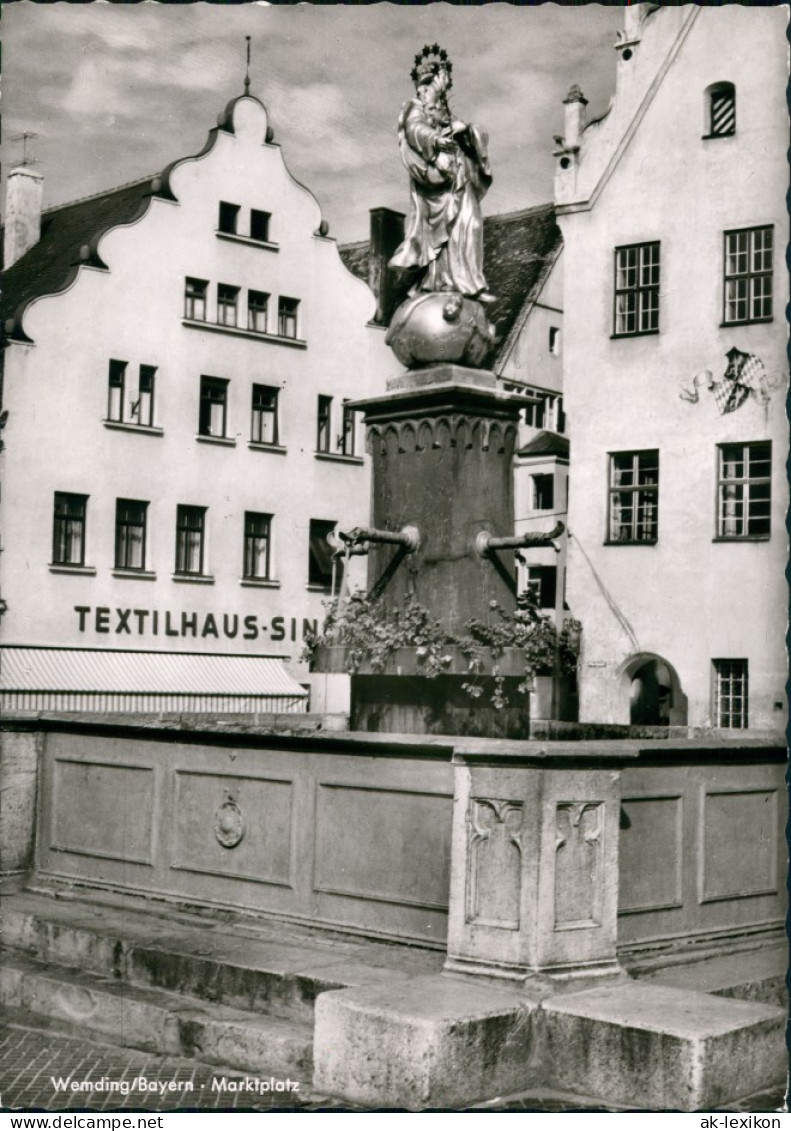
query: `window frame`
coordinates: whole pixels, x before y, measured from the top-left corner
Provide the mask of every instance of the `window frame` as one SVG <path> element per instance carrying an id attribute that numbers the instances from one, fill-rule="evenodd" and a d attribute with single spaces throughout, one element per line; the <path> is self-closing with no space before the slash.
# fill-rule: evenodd
<path id="1" fill-rule="evenodd" d="M 52 565 L 64 567 L 85 567 L 85 561 L 87 526 L 87 503 L 89 496 L 70 492 L 55 491 L 53 502 L 53 518 Z M 58 513 L 59 504 L 66 506 L 73 504 L 78 510 L 78 514 Z M 71 553 L 75 531 L 79 552 L 77 560 Z"/>
<path id="2" fill-rule="evenodd" d="M 247 328 L 250 332 L 266 334 L 268 331 L 269 301 L 271 297 L 269 293 L 260 291 L 253 289 L 248 289 L 247 294 Z M 263 312 L 263 327 L 254 325 L 254 314 Z M 263 300 L 259 302 L 256 300 Z"/>
<path id="3" fill-rule="evenodd" d="M 558 567 L 553 565 L 528 564 L 526 568 L 526 588 L 535 595 L 536 604 L 539 609 L 555 609 L 557 604 L 558 588 Z M 545 594 L 548 590 L 553 600 L 544 600 Z M 538 575 L 531 578 L 531 572 Z"/>
<path id="4" fill-rule="evenodd" d="M 723 232 L 723 305 L 722 326 L 732 326 L 771 322 L 774 317 L 774 224 L 737 229 L 728 229 Z M 769 267 L 758 270 L 753 266 L 756 252 L 754 237 L 759 233 L 769 234 L 769 245 L 757 250 L 759 254 L 769 254 Z M 746 255 L 748 265 L 745 271 L 729 271 L 729 259 L 741 255 Z M 740 236 L 747 236 L 747 247 L 745 251 L 729 250 L 729 239 Z M 744 303 L 747 316 L 729 317 L 729 305 Z M 729 297 L 729 284 L 734 284 L 737 291 L 739 284 L 747 284 L 745 295 L 738 295 L 734 298 Z M 753 312 L 753 305 L 756 301 L 769 303 L 769 313 L 757 315 Z M 754 285 L 759 279 L 768 282 L 767 293 L 756 295 Z"/>
<path id="5" fill-rule="evenodd" d="M 772 470 L 772 440 L 717 444 L 717 496 L 715 530 L 715 541 L 767 541 L 771 538 Z M 726 475 L 728 459 L 733 463 L 741 463 L 744 473 L 740 475 Z M 759 462 L 767 464 L 767 474 L 751 475 L 752 463 Z M 765 504 L 767 513 L 763 515 L 749 512 L 753 503 L 759 511 Z M 762 498 L 760 490 L 755 492 L 755 498 L 751 500 L 752 488 L 758 488 L 766 486 L 766 496 Z M 765 530 L 750 529 L 750 523 L 765 524 Z M 732 524 L 739 529 L 727 531 L 728 524 Z M 727 492 L 729 487 L 733 488 L 733 494 L 729 499 Z M 733 513 L 727 514 L 728 503 L 732 505 Z"/>
<path id="6" fill-rule="evenodd" d="M 207 299 L 209 282 L 195 277 L 185 277 L 185 298 L 184 315 L 185 320 L 203 322 L 207 321 Z M 197 313 L 196 303 L 202 304 L 202 314 Z"/>
<path id="7" fill-rule="evenodd" d="M 148 501 L 116 498 L 114 569 L 119 570 L 142 572 L 146 571 Z M 140 530 L 139 554 L 140 558 L 139 564 L 129 564 L 134 557 L 134 542 L 130 540 L 130 531 Z M 123 507 L 140 508 L 136 517 L 122 516 Z"/>
<path id="8" fill-rule="evenodd" d="M 223 283 L 217 283 L 217 314 L 216 321 L 219 326 L 234 328 L 238 328 L 239 301 L 240 287 Z M 228 311 L 230 311 L 232 320 L 228 320 Z"/>
<path id="9" fill-rule="evenodd" d="M 749 663 L 747 658 L 714 658 L 712 662 L 712 708 L 713 724 L 716 728 L 744 730 L 749 729 Z M 723 689 L 723 684 L 727 679 L 729 687 L 726 693 Z M 741 681 L 741 686 L 734 689 L 734 684 L 737 680 Z M 738 700 L 739 704 L 738 708 L 734 710 L 734 700 Z M 734 716 L 738 720 L 734 725 Z M 723 700 L 728 705 L 723 707 Z"/>
<path id="10" fill-rule="evenodd" d="M 538 512 L 554 511 L 555 507 L 555 476 L 553 472 L 538 472 L 530 475 L 531 485 L 531 511 Z M 549 501 L 548 505 L 542 505 L 542 498 L 545 498 L 545 492 L 547 485 L 549 481 Z"/>
<path id="11" fill-rule="evenodd" d="M 206 524 L 207 508 L 177 503 L 176 528 L 176 546 L 174 574 L 181 576 L 205 576 Z M 187 568 L 194 550 L 189 541 L 190 535 L 197 536 L 198 569 Z"/>
<path id="12" fill-rule="evenodd" d="M 322 540 L 326 543 L 327 535 L 337 529 L 337 521 L 314 519 L 309 519 L 309 551 L 308 574 L 308 587 L 312 589 L 320 589 L 326 592 L 332 592 L 333 586 L 333 573 L 340 589 L 343 576 L 343 561 L 337 558 L 334 571 L 331 564 L 329 572 L 323 571 L 317 556 L 314 552 L 314 544 Z"/>
<path id="13" fill-rule="evenodd" d="M 124 423 L 124 402 L 128 362 L 110 358 L 108 369 L 108 390 L 107 421 L 114 423 Z"/>
<path id="14" fill-rule="evenodd" d="M 348 401 L 344 400 L 342 404 L 341 430 L 338 439 L 338 450 L 341 455 L 351 458 L 356 458 L 357 419 L 355 409 L 351 407 Z"/>
<path id="15" fill-rule="evenodd" d="M 229 380 L 207 375 L 201 375 L 200 383 L 198 435 L 205 437 L 222 439 L 227 438 L 228 412 L 228 394 Z M 212 407 L 219 404 L 222 409 L 222 432 L 214 432 L 211 427 L 212 419 Z M 216 396 L 212 394 L 222 394 Z"/>
<path id="16" fill-rule="evenodd" d="M 330 454 L 332 445 L 332 411 L 333 397 L 319 394 L 317 400 L 317 420 L 316 443 L 315 452 L 323 454 Z"/>
<path id="17" fill-rule="evenodd" d="M 715 84 L 707 89 L 705 112 L 706 116 L 705 127 L 707 131 L 703 136 L 704 140 L 735 136 L 736 130 L 736 86 L 730 82 L 721 82 Z M 715 115 L 727 112 L 728 103 L 731 109 L 729 127 L 727 118 L 724 123 L 725 128 L 716 128 Z M 715 105 L 715 101 L 718 97 L 722 101 L 722 107 Z"/>
<path id="18" fill-rule="evenodd" d="M 298 339 L 299 323 L 299 314 L 300 300 L 285 296 L 278 296 L 278 336 L 293 339 Z M 293 328 L 293 333 L 289 332 L 289 328 Z"/>
<path id="19" fill-rule="evenodd" d="M 270 229 L 271 213 L 260 209 L 256 209 L 250 208 L 250 215 L 249 238 L 259 243 L 270 243 Z M 264 235 L 253 234 L 258 223 L 262 224 Z M 257 221 L 255 217 L 260 217 L 262 221 Z"/>
<path id="20" fill-rule="evenodd" d="M 612 338 L 636 337 L 660 333 L 661 245 L 661 241 L 655 240 L 632 244 L 616 246 L 614 250 L 614 280 L 613 327 Z M 635 271 L 635 283 L 631 286 L 619 286 L 620 272 Z M 634 310 L 619 311 L 619 299 L 625 296 L 635 296 Z M 619 265 L 619 255 L 629 252 L 636 252 L 636 260 L 634 264 Z M 656 270 L 656 280 L 649 283 L 641 283 L 642 272 L 647 268 Z M 619 318 L 634 318 L 634 329 L 619 329 Z M 650 249 L 656 249 L 656 261 L 644 264 L 644 254 Z M 652 296 L 654 301 L 644 309 L 643 302 L 644 296 Z M 652 324 L 647 326 L 643 324 L 643 316 L 646 311 Z"/>
<path id="21" fill-rule="evenodd" d="M 242 206 L 221 200 L 219 203 L 218 216 L 218 224 L 217 231 L 229 235 L 238 235 L 238 221 Z"/>
<path id="22" fill-rule="evenodd" d="M 251 443 L 272 446 L 279 446 L 279 388 L 265 385 L 255 382 L 252 386 L 251 407 Z M 265 414 L 270 415 L 272 420 L 272 439 L 268 440 L 262 438 L 264 430 L 262 424 Z M 272 402 L 271 405 L 256 405 L 256 395 L 267 394 Z"/>
<path id="23" fill-rule="evenodd" d="M 137 411 L 137 425 L 144 427 L 154 427 L 154 419 L 156 379 L 157 367 L 145 364 L 140 364 L 139 369 Z M 144 389 L 144 378 L 148 387 Z"/>
<path id="24" fill-rule="evenodd" d="M 618 546 L 631 545 L 655 545 L 658 541 L 659 503 L 659 448 L 608 452 L 608 496 L 606 545 Z M 632 516 L 628 523 L 620 519 L 617 524 L 618 528 L 629 527 L 632 535 L 626 538 L 616 536 L 616 509 L 624 506 L 622 502 L 613 503 L 618 495 L 631 495 L 631 505 L 627 508 Z M 637 538 L 636 534 L 645 521 L 636 517 L 642 509 L 648 506 L 653 510 L 652 535 Z M 629 484 L 615 483 L 615 472 L 625 472 L 626 468 L 616 469 L 615 460 L 630 458 L 632 462 L 630 472 L 634 481 Z M 646 470 L 655 474 L 655 483 L 640 481 L 640 460 L 649 457 L 655 457 L 653 466 L 649 466 Z M 637 508 L 633 503 L 636 498 Z"/>
<path id="25" fill-rule="evenodd" d="M 271 581 L 271 563 L 272 523 L 273 515 L 267 513 L 244 511 L 243 564 L 243 580 Z M 262 540 L 264 545 L 264 572 L 258 572 L 256 568 L 258 557 L 258 544 Z M 259 530 L 253 529 L 259 520 L 265 529 Z"/>

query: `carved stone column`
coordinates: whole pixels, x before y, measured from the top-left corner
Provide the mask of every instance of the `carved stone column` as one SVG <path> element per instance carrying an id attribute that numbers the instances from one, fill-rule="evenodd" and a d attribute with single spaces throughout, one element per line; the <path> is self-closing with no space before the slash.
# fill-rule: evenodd
<path id="1" fill-rule="evenodd" d="M 625 756 L 587 753 L 579 743 L 549 751 L 536 745 L 525 745 L 525 753 L 497 752 L 496 744 L 458 747 L 454 755 L 455 783 L 447 970 L 513 978 L 537 975 L 561 977 L 619 974 L 616 958 L 620 795 L 619 769 Z"/>

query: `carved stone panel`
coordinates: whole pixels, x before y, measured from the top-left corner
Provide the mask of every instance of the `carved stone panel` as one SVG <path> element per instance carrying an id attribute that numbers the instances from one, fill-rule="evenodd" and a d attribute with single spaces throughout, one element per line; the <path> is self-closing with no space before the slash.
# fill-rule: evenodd
<path id="1" fill-rule="evenodd" d="M 523 802 L 477 798 L 470 800 L 467 876 L 467 921 L 486 926 L 516 931 L 520 929 L 520 900 L 522 865 L 521 835 L 524 817 Z"/>
<path id="2" fill-rule="evenodd" d="M 601 866 L 601 840 L 604 818 L 604 807 L 602 803 L 564 802 L 556 806 L 555 913 L 555 930 L 565 930 L 583 927 L 599 926 L 601 922 L 602 871 Z"/>

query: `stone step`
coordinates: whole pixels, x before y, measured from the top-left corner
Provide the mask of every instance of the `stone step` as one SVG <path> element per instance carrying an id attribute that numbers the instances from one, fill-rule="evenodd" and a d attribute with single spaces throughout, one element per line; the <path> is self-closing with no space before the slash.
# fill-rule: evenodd
<path id="1" fill-rule="evenodd" d="M 751 949 L 738 953 L 710 956 L 705 959 L 648 971 L 639 975 L 642 981 L 683 989 L 786 1007 L 787 1003 L 786 975 L 788 967 L 788 943 Z"/>
<path id="2" fill-rule="evenodd" d="M 312 1022 L 316 996 L 324 990 L 342 988 L 350 983 L 345 977 L 337 980 L 308 972 L 312 966 L 339 966 L 340 954 L 318 950 L 309 941 L 285 942 L 253 934 L 218 931 L 218 923 L 198 916 L 180 915 L 159 919 L 151 912 L 132 912 L 83 903 L 72 904 L 44 899 L 34 900 L 10 896 L 3 908 L 3 945 L 47 963 L 59 963 L 134 986 L 167 991 L 275 1017 Z"/>
<path id="3" fill-rule="evenodd" d="M 57 1021 L 70 1032 L 98 1036 L 113 1043 L 165 1055 L 193 1058 L 204 1063 L 280 1078 L 288 1077 L 304 1084 L 312 1079 L 312 1024 L 264 1016 L 180 994 L 128 984 L 108 976 L 46 962 L 17 953 L 0 950 L 0 1005 Z"/>
<path id="4" fill-rule="evenodd" d="M 654 1110 L 700 1111 L 714 1109 L 741 1096 L 755 1094 L 784 1080 L 787 1067 L 785 1043 L 785 1011 L 777 1007 L 652 983 L 631 981 L 548 998 L 541 1002 L 545 1085 L 560 1088 L 573 1079 L 575 1090 L 616 1103 Z"/>

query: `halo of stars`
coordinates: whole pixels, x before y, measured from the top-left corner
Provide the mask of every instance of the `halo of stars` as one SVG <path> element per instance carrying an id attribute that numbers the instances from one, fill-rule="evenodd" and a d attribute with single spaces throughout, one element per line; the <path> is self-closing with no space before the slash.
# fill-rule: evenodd
<path id="1" fill-rule="evenodd" d="M 452 72 L 453 66 L 446 51 L 435 42 L 433 45 L 424 45 L 421 52 L 415 55 L 413 70 L 409 73 L 412 80 L 415 84 L 420 74 L 425 71 L 437 74 L 440 69 L 446 70 L 449 79 L 448 90 L 452 85 Z"/>

